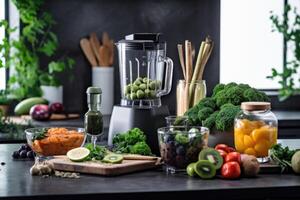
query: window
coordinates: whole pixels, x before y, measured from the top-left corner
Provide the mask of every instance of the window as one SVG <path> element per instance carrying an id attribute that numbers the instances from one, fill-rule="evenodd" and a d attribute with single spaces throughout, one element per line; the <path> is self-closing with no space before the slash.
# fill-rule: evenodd
<path id="1" fill-rule="evenodd" d="M 4 68 L 0 68 L 0 89 L 5 89 L 6 79 L 6 70 Z M 0 0 L 0 20 L 6 19 L 5 18 L 5 0 Z M 0 40 L 1 42 L 5 35 L 5 32 L 3 28 L 0 28 Z"/>
<path id="2" fill-rule="evenodd" d="M 271 74 L 271 68 L 275 68 L 279 70 L 283 68 L 283 38 L 278 32 L 272 32 L 272 23 L 270 19 L 270 11 L 280 15 L 283 13 L 284 5 L 284 0 L 228 0 L 221 0 L 221 21 L 220 66 L 220 82 L 224 83 L 233 82 L 246 83 L 259 89 L 278 89 L 279 87 L 276 81 L 269 80 L 265 77 Z"/>

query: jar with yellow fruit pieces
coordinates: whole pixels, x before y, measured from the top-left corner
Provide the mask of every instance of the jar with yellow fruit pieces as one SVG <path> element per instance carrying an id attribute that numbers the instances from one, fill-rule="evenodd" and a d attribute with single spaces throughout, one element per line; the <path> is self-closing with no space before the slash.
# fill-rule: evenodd
<path id="1" fill-rule="evenodd" d="M 278 122 L 276 117 L 271 111 L 271 104 L 268 102 L 242 102 L 241 107 L 242 111 L 236 116 L 234 124 L 234 137 L 235 147 L 238 152 L 253 155 L 257 157 L 258 161 L 262 163 L 268 161 L 268 151 L 273 145 L 277 143 Z"/>

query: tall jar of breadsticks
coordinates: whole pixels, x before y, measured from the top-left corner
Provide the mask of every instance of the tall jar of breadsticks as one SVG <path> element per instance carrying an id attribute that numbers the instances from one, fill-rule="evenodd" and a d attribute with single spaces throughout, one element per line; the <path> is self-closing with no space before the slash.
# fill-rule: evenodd
<path id="1" fill-rule="evenodd" d="M 234 124 L 234 137 L 235 147 L 238 152 L 253 155 L 257 157 L 259 162 L 268 162 L 268 151 L 273 145 L 277 143 L 278 127 L 278 122 L 276 116 L 271 111 L 271 104 L 268 102 L 243 102 L 241 105 L 242 112 L 236 116 Z"/>
<path id="2" fill-rule="evenodd" d="M 186 40 L 185 42 L 184 49 L 182 44 L 178 44 L 178 51 L 180 63 L 182 69 L 184 80 L 179 80 L 177 84 L 176 92 L 177 108 L 177 116 L 182 116 L 190 108 L 194 106 L 202 99 L 206 97 L 206 83 L 203 79 L 203 75 L 205 67 L 208 61 L 213 49 L 214 43 L 208 35 L 205 40 L 201 42 L 201 43 L 195 64 L 194 66 L 193 62 L 195 59 L 196 54 L 195 49 L 190 41 Z"/>

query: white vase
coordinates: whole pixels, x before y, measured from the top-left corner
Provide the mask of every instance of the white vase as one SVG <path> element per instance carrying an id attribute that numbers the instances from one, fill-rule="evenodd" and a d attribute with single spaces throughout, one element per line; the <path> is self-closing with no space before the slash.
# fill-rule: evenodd
<path id="1" fill-rule="evenodd" d="M 63 103 L 63 86 L 57 86 L 59 87 L 51 86 L 41 86 L 42 91 L 43 95 L 42 97 L 50 102 L 49 103 L 49 104 L 59 102 L 59 103 Z"/>
<path id="2" fill-rule="evenodd" d="M 101 88 L 102 92 L 102 100 L 100 110 L 103 115 L 109 115 L 113 112 L 112 111 L 114 100 L 114 68 L 112 67 L 93 67 L 92 70 L 92 86 L 99 87 Z"/>

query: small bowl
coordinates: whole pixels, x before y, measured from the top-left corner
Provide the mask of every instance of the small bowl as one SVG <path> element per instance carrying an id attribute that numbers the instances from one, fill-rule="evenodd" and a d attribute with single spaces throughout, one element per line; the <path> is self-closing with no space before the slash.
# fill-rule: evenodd
<path id="1" fill-rule="evenodd" d="M 190 127 L 180 126 L 173 126 L 171 127 L 164 127 L 158 129 L 158 138 L 161 156 L 163 161 L 166 166 L 166 171 L 171 173 L 175 173 L 177 171 L 181 171 L 186 168 L 188 164 L 198 161 L 198 156 L 200 151 L 204 148 L 206 148 L 208 143 L 209 129 L 205 127 L 194 126 Z"/>
<path id="2" fill-rule="evenodd" d="M 62 127 L 47 127 L 45 128 L 31 128 L 25 130 L 27 142 L 36 154 L 41 157 L 59 155 L 65 155 L 70 150 L 84 145 L 86 139 L 86 135 L 83 128 L 76 128 L 68 127 L 64 128 Z M 42 137 L 43 134 L 48 134 L 48 136 Z"/>

